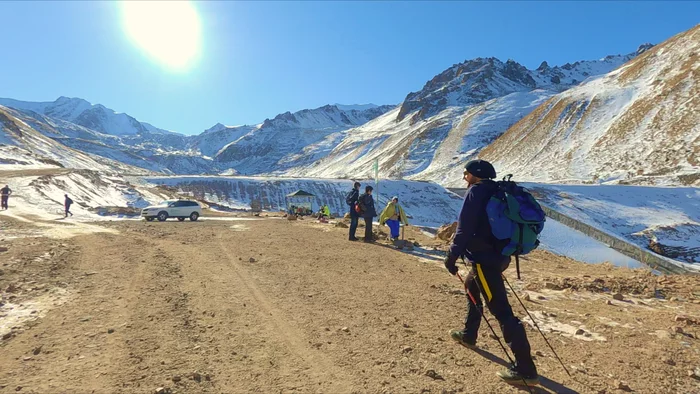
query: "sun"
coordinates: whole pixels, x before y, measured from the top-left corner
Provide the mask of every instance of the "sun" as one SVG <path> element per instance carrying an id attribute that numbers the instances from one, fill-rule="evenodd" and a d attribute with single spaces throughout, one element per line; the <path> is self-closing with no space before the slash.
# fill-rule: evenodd
<path id="1" fill-rule="evenodd" d="M 201 50 L 201 28 L 199 16 L 195 7 L 190 1 L 121 1 L 120 5 L 124 30 L 131 41 L 142 50 L 153 60 L 174 71 L 185 71 L 192 67 L 199 59 Z"/>

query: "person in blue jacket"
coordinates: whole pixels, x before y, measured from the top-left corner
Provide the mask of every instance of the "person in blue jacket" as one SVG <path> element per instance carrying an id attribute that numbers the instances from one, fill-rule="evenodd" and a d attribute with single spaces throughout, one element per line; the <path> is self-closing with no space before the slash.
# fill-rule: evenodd
<path id="1" fill-rule="evenodd" d="M 497 248 L 497 241 L 492 234 L 486 210 L 487 203 L 497 189 L 497 184 L 491 179 L 496 178 L 496 171 L 489 162 L 482 160 L 474 160 L 467 163 L 464 173 L 464 179 L 469 185 L 459 217 L 458 227 L 444 264 L 447 269 L 452 275 L 456 275 L 458 271 L 456 264 L 458 258 L 465 257 L 471 265 L 471 270 L 467 276 L 465 286 L 476 302 L 467 297 L 467 313 L 464 330 L 453 330 L 449 333 L 452 339 L 468 348 L 475 348 L 483 306 L 481 294 L 483 294 L 488 308 L 500 324 L 504 339 L 509 345 L 515 357 L 515 364 L 497 375 L 508 383 L 534 385 L 538 384 L 538 374 L 530 353 L 530 346 L 522 322 L 514 315 L 508 300 L 503 280 L 501 274 L 510 264 L 510 256 L 503 256 Z"/>
<path id="2" fill-rule="evenodd" d="M 373 186 L 365 186 L 365 193 L 358 198 L 358 203 L 360 207 L 361 213 L 365 223 L 365 236 L 363 240 L 366 243 L 374 243 L 374 238 L 372 228 L 374 218 L 378 216 L 376 211 L 375 206 L 374 200 L 372 195 L 373 191 Z"/>

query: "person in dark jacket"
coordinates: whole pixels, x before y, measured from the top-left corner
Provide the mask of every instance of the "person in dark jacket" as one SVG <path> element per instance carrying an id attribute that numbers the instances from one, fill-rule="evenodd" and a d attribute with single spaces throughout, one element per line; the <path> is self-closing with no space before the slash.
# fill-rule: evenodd
<path id="1" fill-rule="evenodd" d="M 365 233 L 364 242 L 369 243 L 374 242 L 372 229 L 372 225 L 374 217 L 378 216 L 375 208 L 374 201 L 372 196 L 373 188 L 372 186 L 366 186 L 364 194 L 359 197 L 359 203 L 361 210 L 361 214 L 364 219 L 365 223 Z"/>
<path id="2" fill-rule="evenodd" d="M 8 203 L 9 197 L 12 193 L 12 191 L 9 187 L 9 185 L 5 185 L 5 187 L 1 189 L 0 190 L 0 208 L 7 210 L 8 208 Z"/>
<path id="3" fill-rule="evenodd" d="M 487 306 L 501 326 L 504 340 L 508 343 L 515 357 L 515 365 L 497 374 L 507 383 L 535 385 L 539 382 L 538 374 L 530 353 L 530 346 L 522 322 L 514 315 L 508 300 L 503 279 L 501 275 L 510 263 L 510 256 L 503 256 L 496 247 L 497 242 L 492 233 L 486 211 L 486 205 L 497 188 L 497 184 L 490 179 L 496 178 L 496 171 L 488 161 L 474 160 L 466 164 L 464 178 L 469 185 L 459 217 L 459 223 L 451 246 L 444 263 L 449 272 L 453 275 L 457 274 L 456 260 L 462 256 L 469 260 L 472 269 L 467 276 L 465 286 L 476 302 L 467 297 L 467 314 L 464 330 L 451 330 L 450 337 L 467 348 L 475 348 L 483 306 L 481 294 L 485 297 Z"/>
<path id="4" fill-rule="evenodd" d="M 355 182 L 352 189 L 346 198 L 346 202 L 349 206 L 349 212 L 351 220 L 349 230 L 349 241 L 358 241 L 358 238 L 356 238 L 356 232 L 360 215 L 356 210 L 355 207 L 358 202 L 359 198 L 359 190 L 361 186 L 360 182 Z"/>
<path id="5" fill-rule="evenodd" d="M 65 210 L 65 217 L 67 218 L 70 213 L 70 216 L 74 216 L 73 215 L 70 211 L 70 207 L 73 203 L 72 199 L 69 198 L 67 194 L 65 194 L 65 200 L 64 204 Z"/>

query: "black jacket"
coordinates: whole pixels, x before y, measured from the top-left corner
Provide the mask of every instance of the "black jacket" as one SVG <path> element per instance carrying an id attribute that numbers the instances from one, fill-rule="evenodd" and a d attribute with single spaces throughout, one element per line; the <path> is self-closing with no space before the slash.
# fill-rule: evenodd
<path id="1" fill-rule="evenodd" d="M 484 180 L 479 183 L 471 186 L 467 191 L 459 217 L 459 223 L 449 253 L 451 258 L 456 259 L 460 256 L 464 256 L 471 261 L 486 264 L 502 264 L 510 261 L 510 257 L 502 255 L 496 248 L 497 239 L 493 236 L 486 211 L 487 203 L 497 188 L 497 184 L 490 180 Z"/>
<path id="2" fill-rule="evenodd" d="M 374 201 L 372 195 L 367 194 L 365 193 L 359 197 L 359 203 L 362 210 L 361 216 L 365 218 L 373 218 L 377 216 L 377 213 L 375 208 Z"/>

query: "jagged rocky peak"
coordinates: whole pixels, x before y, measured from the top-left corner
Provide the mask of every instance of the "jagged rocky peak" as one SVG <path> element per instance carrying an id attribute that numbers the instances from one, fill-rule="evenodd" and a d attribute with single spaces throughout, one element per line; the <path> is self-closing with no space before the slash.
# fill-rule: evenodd
<path id="1" fill-rule="evenodd" d="M 649 43 L 645 43 L 641 45 L 640 45 L 636 53 L 638 55 L 640 55 L 645 52 L 654 47 L 654 44 Z"/>
<path id="2" fill-rule="evenodd" d="M 205 130 L 204 133 L 210 133 L 218 131 L 226 128 L 226 126 L 221 123 L 216 123 L 215 125 Z"/>
<path id="3" fill-rule="evenodd" d="M 517 82 L 534 89 L 537 85 L 535 80 L 532 77 L 529 70 L 524 66 L 518 63 L 511 59 L 506 62 L 502 72 L 503 76 L 504 76 L 512 81 Z"/>

